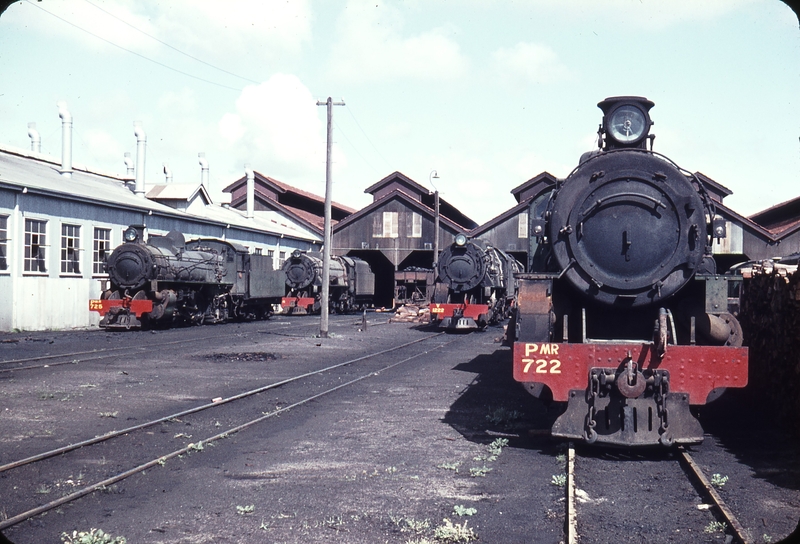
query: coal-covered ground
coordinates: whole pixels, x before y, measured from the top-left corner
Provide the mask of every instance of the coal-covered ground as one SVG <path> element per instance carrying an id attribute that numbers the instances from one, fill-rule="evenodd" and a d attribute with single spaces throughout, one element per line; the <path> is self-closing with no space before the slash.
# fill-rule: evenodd
<path id="1" fill-rule="evenodd" d="M 557 412 L 527 395 L 511 378 L 511 351 L 498 342 L 503 329 L 490 327 L 487 332 L 439 336 L 412 351 L 422 355 L 208 446 L 3 531 L 13 544 L 61 542 L 60 534 L 97 528 L 135 543 L 299 543 L 312 542 L 381 543 L 467 542 L 469 538 L 486 543 L 558 543 L 564 540 L 564 488 L 557 485 L 565 469 L 565 445 L 546 436 Z M 334 316 L 329 339 L 316 338 L 318 318 L 275 318 L 265 322 L 124 334 L 95 331 L 0 335 L 0 361 L 63 351 L 130 345 L 130 352 L 116 352 L 107 358 L 56 367 L 0 373 L 0 464 L 52 447 L 183 409 L 309 369 L 316 364 L 331 364 L 429 335 L 431 331 L 414 324 L 379 324 L 359 332 L 361 318 Z M 681 472 L 671 454 L 579 449 L 576 483 L 586 483 L 577 515 L 581 542 L 725 542 L 725 534 L 704 532 L 717 519 L 712 511 L 697 509 L 705 502 Z M 700 412 L 707 440 L 690 452 L 707 473 L 729 477 L 720 492 L 757 542 L 777 542 L 794 528 L 800 515 L 800 462 L 797 445 L 745 395 L 729 394 Z M 35 498 L 42 504 L 74 490 L 77 474 L 66 474 Z M 265 412 L 288 401 L 280 389 L 264 394 Z M 19 513 L 0 493 L 0 520 Z M 0 473 L 0 490 L 14 487 L 15 470 Z M 382 356 L 387 365 L 410 355 L 399 352 Z M 172 351 L 169 343 L 188 337 L 195 341 Z"/>

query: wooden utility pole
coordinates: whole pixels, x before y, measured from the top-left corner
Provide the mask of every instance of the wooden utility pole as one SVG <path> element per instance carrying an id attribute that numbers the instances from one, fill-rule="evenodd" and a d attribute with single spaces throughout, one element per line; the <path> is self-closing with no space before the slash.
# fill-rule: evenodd
<path id="1" fill-rule="evenodd" d="M 325 102 L 317 101 L 318 106 L 327 105 L 327 143 L 326 166 L 326 184 L 324 210 L 323 257 L 321 307 L 320 338 L 328 338 L 329 304 L 330 268 L 331 246 L 331 235 L 332 171 L 332 109 L 333 105 L 341 106 L 345 105 L 344 101 L 334 103 L 329 96 Z"/>

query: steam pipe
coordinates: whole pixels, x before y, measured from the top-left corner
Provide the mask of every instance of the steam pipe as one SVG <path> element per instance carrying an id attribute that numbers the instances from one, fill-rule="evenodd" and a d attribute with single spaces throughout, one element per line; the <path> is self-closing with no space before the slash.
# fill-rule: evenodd
<path id="1" fill-rule="evenodd" d="M 245 165 L 245 170 L 247 182 L 246 189 L 246 216 L 249 220 L 254 218 L 254 172 L 249 164 Z"/>
<path id="2" fill-rule="evenodd" d="M 72 165 L 72 117 L 68 110 L 65 102 L 61 101 L 57 103 L 59 110 L 59 116 L 62 121 L 62 165 L 59 171 L 64 177 L 70 178 L 73 172 Z"/>
<path id="3" fill-rule="evenodd" d="M 28 135 L 31 139 L 31 151 L 37 153 L 41 153 L 41 140 L 40 135 L 36 128 L 36 123 L 31 121 L 28 125 Z"/>
<path id="4" fill-rule="evenodd" d="M 137 196 L 144 198 L 145 194 L 145 162 L 146 140 L 146 134 L 143 129 L 141 121 L 134 121 L 134 133 L 137 139 L 135 183 L 135 187 L 134 191 Z"/>

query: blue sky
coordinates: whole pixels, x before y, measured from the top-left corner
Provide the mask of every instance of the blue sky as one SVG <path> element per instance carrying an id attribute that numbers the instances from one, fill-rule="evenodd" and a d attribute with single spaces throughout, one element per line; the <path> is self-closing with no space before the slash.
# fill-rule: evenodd
<path id="1" fill-rule="evenodd" d="M 613 95 L 641 95 L 653 100 L 655 148 L 689 171 L 700 171 L 734 191 L 725 203 L 746 215 L 800 195 L 800 36 L 797 17 L 779 0 L 605 0 L 418 0 L 396 1 L 233 0 L 225 3 L 209 0 L 46 0 L 13 4 L 0 19 L 0 143 L 28 149 L 27 123 L 36 121 L 44 152 L 60 157 L 60 125 L 57 102 L 65 101 L 74 119 L 74 162 L 122 175 L 124 151 L 135 153 L 134 121 L 142 121 L 147 137 L 147 184 L 163 183 L 163 163 L 169 164 L 175 182 L 200 182 L 199 152 L 204 152 L 210 165 L 211 196 L 219 202 L 222 188 L 243 175 L 246 162 L 262 173 L 313 192 L 325 194 L 325 109 L 315 103 L 330 96 L 347 104 L 334 109 L 334 199 L 358 209 L 371 201 L 362 190 L 397 169 L 427 187 L 432 169 L 441 176 L 434 182 L 443 197 L 481 224 L 516 204 L 509 191 L 544 169 L 563 178 L 573 169 L 581 153 L 593 148 L 601 113 L 596 102 Z"/>

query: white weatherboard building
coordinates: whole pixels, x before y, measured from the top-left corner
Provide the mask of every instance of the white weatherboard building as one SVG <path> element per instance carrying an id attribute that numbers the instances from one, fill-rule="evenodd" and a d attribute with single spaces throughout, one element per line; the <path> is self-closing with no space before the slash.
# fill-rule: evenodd
<path id="1" fill-rule="evenodd" d="M 206 237 L 226 239 L 247 246 L 251 252 L 272 255 L 276 269 L 281 255 L 288 255 L 294 250 L 319 250 L 321 236 L 287 217 L 280 220 L 256 213 L 249 217 L 242 211 L 213 204 L 202 184 L 178 187 L 149 186 L 152 199 L 145 197 L 144 182 L 102 173 L 72 164 L 71 157 L 63 157 L 60 162 L 36 152 L 0 146 L 0 331 L 67 329 L 97 326 L 100 316 L 88 310 L 88 300 L 100 297 L 100 279 L 106 278 L 103 265 L 106 255 L 122 242 L 122 232 L 130 225 L 146 225 L 148 233 L 163 234 L 177 229 L 188 239 Z"/>

